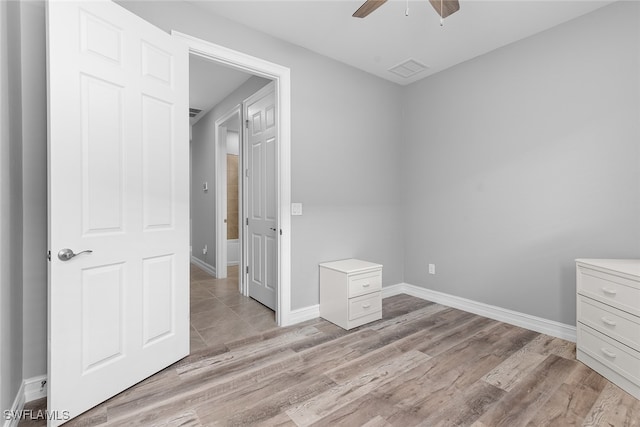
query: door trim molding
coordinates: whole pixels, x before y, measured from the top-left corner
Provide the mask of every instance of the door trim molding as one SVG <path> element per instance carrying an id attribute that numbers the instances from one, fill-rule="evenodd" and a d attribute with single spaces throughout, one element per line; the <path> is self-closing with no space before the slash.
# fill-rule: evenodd
<path id="1" fill-rule="evenodd" d="M 291 194 L 291 81 L 289 68 L 179 32 L 172 30 L 171 35 L 180 40 L 188 46 L 189 53 L 230 66 L 230 67 L 273 80 L 276 86 L 275 90 L 276 104 L 279 112 L 278 117 L 277 191 L 278 227 L 282 233 L 278 238 L 278 291 L 276 309 L 276 321 L 279 326 L 285 326 L 293 324 L 291 316 L 291 216 L 290 212 Z"/>
<path id="2" fill-rule="evenodd" d="M 215 141 L 214 146 L 215 175 L 216 179 L 215 185 L 216 189 L 216 214 L 215 223 L 216 237 L 215 241 L 216 251 L 216 278 L 221 279 L 227 277 L 227 265 L 226 228 L 226 224 L 223 219 L 227 217 L 227 197 L 226 148 L 222 144 L 226 144 L 226 139 L 222 142 L 221 133 L 222 124 L 237 114 L 241 129 L 242 127 L 242 119 L 241 106 L 239 103 L 215 121 L 214 130 Z"/>

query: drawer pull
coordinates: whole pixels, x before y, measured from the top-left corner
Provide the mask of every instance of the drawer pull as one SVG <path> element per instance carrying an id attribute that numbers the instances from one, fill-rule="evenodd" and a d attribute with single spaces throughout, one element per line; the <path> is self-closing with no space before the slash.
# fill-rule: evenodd
<path id="1" fill-rule="evenodd" d="M 617 291 L 615 290 L 604 287 L 603 286 L 602 290 L 605 294 L 615 296 L 617 293 Z"/>
<path id="2" fill-rule="evenodd" d="M 617 324 L 616 322 L 607 318 L 603 316 L 601 319 L 603 323 L 609 326 L 616 326 Z"/>
<path id="3" fill-rule="evenodd" d="M 367 288 L 371 285 L 368 283 L 366 283 L 362 285 L 363 288 Z"/>
<path id="4" fill-rule="evenodd" d="M 371 305 L 367 303 L 368 304 L 364 304 L 361 306 L 365 309 L 370 308 L 371 306 Z"/>
<path id="5" fill-rule="evenodd" d="M 610 351 L 605 348 L 601 348 L 602 353 L 606 356 L 613 359 L 614 358 L 618 357 L 617 356 L 616 354 Z"/>

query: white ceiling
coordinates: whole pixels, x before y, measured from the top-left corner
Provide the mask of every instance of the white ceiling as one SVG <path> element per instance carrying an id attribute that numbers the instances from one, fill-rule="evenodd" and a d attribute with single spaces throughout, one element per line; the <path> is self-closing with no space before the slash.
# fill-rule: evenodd
<path id="1" fill-rule="evenodd" d="M 306 48 L 399 84 L 408 84 L 467 60 L 560 24 L 613 2 L 613 0 L 506 0 L 499 1 L 460 0 L 460 10 L 446 19 L 441 28 L 439 17 L 427 0 L 411 0 L 409 4 L 409 17 L 405 16 L 406 0 L 390 0 L 363 20 L 350 16 L 365 0 L 189 0 L 197 5 L 213 13 Z M 406 80 L 387 70 L 410 58 L 430 68 Z"/>
<path id="2" fill-rule="evenodd" d="M 189 107 L 202 110 L 202 113 L 189 121 L 193 125 L 211 109 L 251 77 L 251 75 L 213 62 L 194 55 L 190 55 L 189 74 L 190 72 L 190 94 Z"/>

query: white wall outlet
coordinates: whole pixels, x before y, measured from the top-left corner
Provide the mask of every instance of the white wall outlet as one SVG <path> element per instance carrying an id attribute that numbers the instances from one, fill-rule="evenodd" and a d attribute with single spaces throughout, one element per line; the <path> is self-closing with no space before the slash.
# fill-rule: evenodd
<path id="1" fill-rule="evenodd" d="M 429 264 L 428 266 L 428 270 L 429 274 L 433 274 L 434 275 L 436 274 L 435 269 L 435 264 Z"/>
<path id="2" fill-rule="evenodd" d="M 302 203 L 291 203 L 291 215 L 302 215 Z"/>
<path id="3" fill-rule="evenodd" d="M 208 247 L 209 246 L 205 245 L 202 250 L 203 255 L 206 255 L 208 251 Z"/>

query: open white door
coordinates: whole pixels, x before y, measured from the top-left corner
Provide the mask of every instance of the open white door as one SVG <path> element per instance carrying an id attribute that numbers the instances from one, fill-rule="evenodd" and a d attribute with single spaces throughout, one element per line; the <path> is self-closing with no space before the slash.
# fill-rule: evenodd
<path id="1" fill-rule="evenodd" d="M 244 102 L 247 133 L 247 142 L 246 159 L 248 172 L 247 199 L 248 220 L 246 224 L 247 232 L 248 275 L 249 295 L 271 309 L 276 310 L 278 251 L 276 175 L 277 143 L 277 122 L 275 96 L 275 84 L 271 82 Z"/>
<path id="2" fill-rule="evenodd" d="M 48 410 L 74 417 L 187 355 L 189 351 L 188 120 L 188 48 L 157 28 L 110 1 L 75 2 L 52 1 L 48 3 L 49 175 L 49 247 L 51 251 L 48 312 Z M 50 420 L 49 425 L 58 425 L 65 420 Z M 78 254 L 86 249 L 94 252 Z"/>

